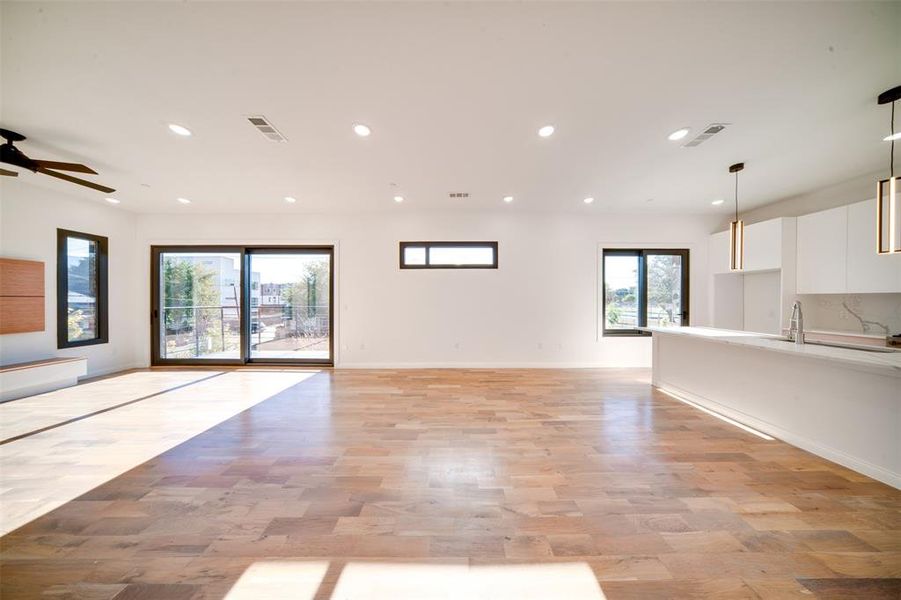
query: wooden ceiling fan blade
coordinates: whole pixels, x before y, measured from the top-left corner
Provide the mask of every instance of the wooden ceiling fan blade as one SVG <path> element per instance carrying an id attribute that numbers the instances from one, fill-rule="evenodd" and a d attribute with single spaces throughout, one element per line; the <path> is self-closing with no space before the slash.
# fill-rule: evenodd
<path id="1" fill-rule="evenodd" d="M 38 167 L 37 172 L 41 173 L 60 179 L 97 190 L 106 193 L 111 193 L 115 191 L 115 189 L 88 181 L 70 176 L 65 174 L 56 172 L 42 167 Z"/>
<path id="2" fill-rule="evenodd" d="M 0 176 L 4 176 L 17 177 L 18 173 L 14 171 L 10 171 L 5 169 L 0 169 Z"/>
<path id="3" fill-rule="evenodd" d="M 93 174 L 97 174 L 97 172 L 85 165 L 77 163 L 73 163 L 42 160 L 34 160 L 37 166 L 45 168 L 59 170 Z"/>

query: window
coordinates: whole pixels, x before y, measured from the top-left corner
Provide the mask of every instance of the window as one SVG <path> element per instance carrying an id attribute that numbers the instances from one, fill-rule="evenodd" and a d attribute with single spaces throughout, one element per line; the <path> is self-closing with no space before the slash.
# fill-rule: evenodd
<path id="1" fill-rule="evenodd" d="M 641 249 L 604 249 L 602 257 L 603 305 L 603 332 L 604 336 L 619 335 L 638 335 L 643 334 L 636 328 L 650 326 L 680 326 L 689 324 L 689 251 L 682 249 L 675 250 Z"/>
<path id="2" fill-rule="evenodd" d="M 108 343 L 108 296 L 107 287 L 108 265 L 108 241 L 107 237 L 57 229 L 57 327 L 58 347 L 63 348 Z"/>
<path id="3" fill-rule="evenodd" d="M 452 269 L 456 268 L 487 269 L 498 269 L 498 242 L 400 242 L 400 269 Z"/>

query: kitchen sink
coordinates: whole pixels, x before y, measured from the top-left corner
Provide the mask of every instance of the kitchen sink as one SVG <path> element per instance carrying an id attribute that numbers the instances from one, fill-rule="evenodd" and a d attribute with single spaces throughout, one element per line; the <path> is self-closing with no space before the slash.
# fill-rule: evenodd
<path id="1" fill-rule="evenodd" d="M 867 352 L 884 353 L 889 353 L 898 352 L 899 350 L 887 347 L 872 346 L 860 344 L 847 344 L 834 342 L 820 341 L 805 340 L 804 345 L 812 345 L 832 347 L 863 351 Z M 776 340 L 794 344 L 794 341 L 784 337 L 776 338 Z"/>

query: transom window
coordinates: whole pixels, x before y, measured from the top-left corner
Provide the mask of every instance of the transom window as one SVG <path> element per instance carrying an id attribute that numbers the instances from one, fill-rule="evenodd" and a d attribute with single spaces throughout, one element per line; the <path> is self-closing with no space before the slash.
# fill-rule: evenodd
<path id="1" fill-rule="evenodd" d="M 638 327 L 655 326 L 680 326 L 689 324 L 689 251 L 685 249 L 604 249 L 602 255 L 603 305 L 603 332 L 604 336 L 617 335 L 642 335 Z"/>
<path id="2" fill-rule="evenodd" d="M 452 242 L 446 241 L 434 242 L 400 242 L 400 269 L 447 269 L 464 268 L 475 269 L 479 268 L 498 269 L 498 242 Z"/>

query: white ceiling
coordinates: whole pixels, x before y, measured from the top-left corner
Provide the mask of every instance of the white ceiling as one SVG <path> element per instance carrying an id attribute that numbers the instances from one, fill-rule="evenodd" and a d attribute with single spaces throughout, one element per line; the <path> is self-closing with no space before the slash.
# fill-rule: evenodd
<path id="1" fill-rule="evenodd" d="M 116 187 L 121 208 L 145 212 L 295 212 L 471 208 L 512 210 L 729 212 L 733 190 L 727 165 L 744 160 L 741 203 L 748 208 L 887 167 L 889 109 L 875 105 L 875 95 L 901 82 L 901 3 L 381 3 L 2 3 L 0 124 L 30 137 L 19 146 L 33 157 L 86 162 L 100 172 L 96 180 Z M 733 123 L 726 131 L 694 150 L 666 140 L 668 133 L 686 125 L 696 134 L 711 121 Z M 103 194 L 25 172 L 19 178 L 102 202 Z M 267 141 L 243 117 L 264 114 L 290 140 L 283 144 Z M 182 139 L 166 129 L 170 121 L 188 126 L 196 135 Z M 356 121 L 372 127 L 371 138 L 357 138 L 350 129 Z M 535 131 L 546 122 L 556 125 L 556 135 L 542 140 Z M 448 192 L 470 192 L 469 199 L 448 199 Z M 709 205 L 716 196 L 728 199 L 723 208 Z M 194 201 L 186 208 L 175 201 L 179 195 Z M 517 199 L 508 207 L 500 199 L 509 193 Z M 598 198 L 591 207 L 581 203 L 586 195 Z M 400 207 L 391 200 L 398 193 L 407 198 Z M 281 200 L 287 194 L 299 198 L 293 206 Z"/>

